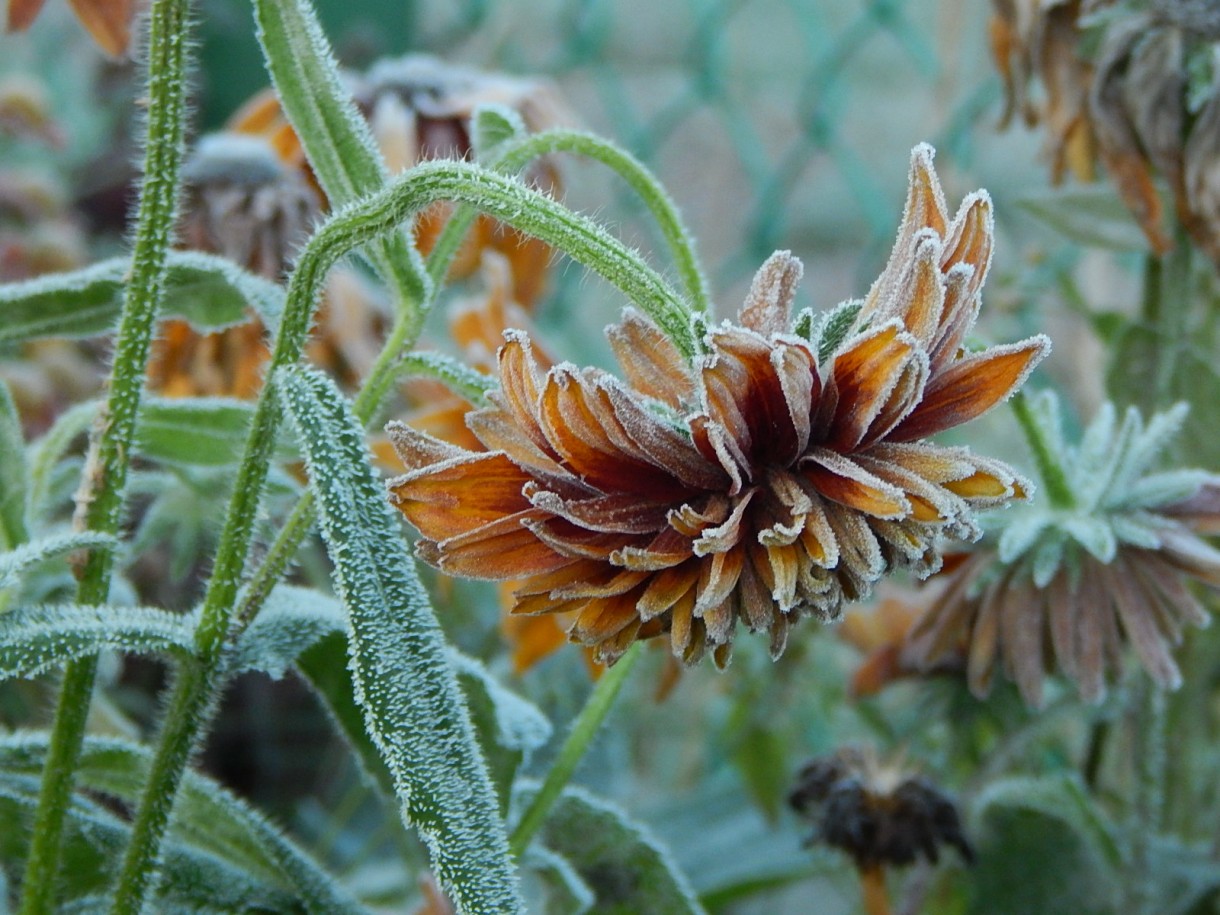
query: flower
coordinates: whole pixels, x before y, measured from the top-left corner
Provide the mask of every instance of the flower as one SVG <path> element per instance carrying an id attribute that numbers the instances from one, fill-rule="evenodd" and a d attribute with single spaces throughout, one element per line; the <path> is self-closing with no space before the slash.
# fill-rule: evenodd
<path id="1" fill-rule="evenodd" d="M 768 632 L 773 656 L 782 653 L 791 622 L 804 615 L 835 618 L 846 601 L 860 599 L 889 569 L 910 568 L 923 575 L 936 569 L 938 536 L 975 536 L 974 510 L 1024 497 L 1028 486 L 1001 462 L 924 441 L 925 437 L 977 417 L 1013 392 L 1049 348 L 1044 337 L 967 354 L 961 344 L 976 314 L 991 247 L 990 202 L 975 193 L 950 221 L 926 145 L 913 154 L 910 195 L 894 253 L 866 299 L 835 310 L 819 325 L 806 313 L 790 324 L 790 304 L 802 267 L 788 252 L 778 252 L 760 269 L 737 321 L 708 329 L 693 365 L 655 325 L 631 310 L 607 333 L 627 381 L 598 369 L 559 364 L 542 373 L 526 334 L 509 331 L 499 354 L 500 389 L 489 408 L 470 413 L 467 424 L 486 451 L 465 450 L 395 423 L 386 428 L 409 472 L 389 483 L 392 500 L 420 532 L 419 555 L 449 574 L 492 579 L 522 578 L 514 613 L 570 613 L 569 638 L 595 647 L 599 660 L 611 664 L 636 640 L 668 634 L 674 654 L 692 664 L 710 648 L 718 664 L 727 664 L 737 623 Z"/>
<path id="2" fill-rule="evenodd" d="M 100 48 L 111 57 L 122 57 L 127 53 L 131 37 L 131 26 L 137 7 L 135 0 L 70 0 L 73 11 Z M 12 32 L 23 31 L 29 27 L 42 9 L 45 0 L 8 0 L 6 30 Z"/>
<path id="3" fill-rule="evenodd" d="M 554 87 L 541 80 L 488 73 L 453 65 L 427 55 L 414 54 L 377 61 L 366 74 L 347 74 L 348 83 L 360 112 L 366 117 L 391 174 L 404 171 L 421 161 L 441 158 L 468 159 L 474 155 L 471 120 L 477 106 L 495 104 L 517 111 L 528 131 L 537 132 L 572 120 Z M 551 256 L 548 245 L 481 215 L 472 227 L 451 268 L 451 278 L 464 279 L 478 267 L 483 250 L 494 250 L 508 258 L 513 270 L 515 300 L 530 307 L 542 294 Z M 317 188 L 316 178 L 309 171 L 301 144 L 284 116 L 273 92 L 268 89 L 251 98 L 229 121 L 229 130 L 261 136 L 273 145 L 284 163 L 305 173 Z M 453 208 L 441 201 L 418 215 L 414 230 L 417 244 L 423 253 L 429 253 Z M 540 157 L 521 176 L 529 185 L 556 195 L 562 185 L 553 157 Z"/>
<path id="4" fill-rule="evenodd" d="M 1057 446 L 1075 503 L 1068 507 L 1026 506 L 1009 514 L 1000 528 L 948 578 L 945 589 L 910 632 L 903 653 L 903 664 L 925 669 L 966 648 L 968 683 L 976 696 L 985 697 L 1000 663 L 1030 706 L 1042 705 L 1044 675 L 1055 667 L 1076 683 L 1084 699 L 1097 702 L 1104 696 L 1107 669 L 1120 668 L 1124 643 L 1130 644 L 1150 676 L 1165 688 L 1178 686 L 1181 676 L 1171 654 L 1186 624 L 1205 625 L 1209 617 L 1186 585 L 1192 580 L 1220 588 L 1220 554 L 1196 533 L 1220 525 L 1220 477 L 1191 469 L 1148 473 L 1150 464 L 1182 425 L 1184 406 L 1153 417 L 1146 425 L 1133 407 L 1118 424 L 1115 408 L 1106 404 L 1076 447 Z M 1040 401 L 1041 425 L 1056 439 L 1060 434 L 1057 402 L 1049 394 Z"/>
<path id="5" fill-rule="evenodd" d="M 905 771 L 901 765 L 882 765 L 875 753 L 850 746 L 827 756 L 815 758 L 802 767 L 788 801 L 796 812 L 816 825 L 806 844 L 823 843 L 847 851 L 863 874 L 885 866 L 907 866 L 920 857 L 937 864 L 940 844 L 954 846 L 968 864 L 973 861 L 973 850 L 966 839 L 955 804 L 930 779 Z"/>

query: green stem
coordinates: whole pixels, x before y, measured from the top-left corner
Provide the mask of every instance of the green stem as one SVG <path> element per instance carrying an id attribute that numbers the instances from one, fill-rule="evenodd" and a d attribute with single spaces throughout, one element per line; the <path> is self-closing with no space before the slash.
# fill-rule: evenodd
<path id="1" fill-rule="evenodd" d="M 556 129 L 525 137 L 505 152 L 495 165 L 496 169 L 511 173 L 517 173 L 532 160 L 544 155 L 563 152 L 582 156 L 602 163 L 618 174 L 638 196 L 655 220 L 670 251 L 694 311 L 705 312 L 710 311 L 710 296 L 705 276 L 700 266 L 693 237 L 684 224 L 674 202 L 656 176 L 636 158 L 607 140 L 587 132 Z"/>
<path id="2" fill-rule="evenodd" d="M 1166 762 L 1166 697 L 1164 691 L 1148 678 L 1144 679 L 1135 718 L 1136 734 L 1132 744 L 1136 782 L 1134 807 L 1130 825 L 1131 849 L 1131 866 L 1126 910 L 1134 915 L 1153 915 L 1160 910 L 1159 885 L 1151 853 L 1153 841 L 1161 829 L 1164 797 Z"/>
<path id="3" fill-rule="evenodd" d="M 124 859 L 111 911 L 115 915 L 137 915 L 145 910 L 145 899 L 154 886 L 162 842 L 176 798 L 178 785 L 198 739 L 208 719 L 222 679 L 220 665 L 191 659 L 179 667 L 171 696 L 166 708 L 165 719 L 156 756 L 149 771 L 145 790 Z"/>
<path id="4" fill-rule="evenodd" d="M 119 529 L 135 429 L 155 318 L 164 294 L 167 259 L 176 219 L 178 180 L 183 155 L 188 9 L 188 0 L 152 0 L 146 72 L 148 109 L 141 190 L 132 255 L 132 267 L 117 335 L 107 403 L 95 430 L 77 504 L 86 529 L 113 534 Z M 35 915 L 52 910 L 63 828 L 95 679 L 95 657 L 70 663 L 65 672 L 50 742 L 23 885 L 22 915 Z M 92 551 L 84 562 L 76 598 L 81 605 L 101 604 L 108 600 L 114 553 L 110 549 Z"/>
<path id="5" fill-rule="evenodd" d="M 1046 440 L 1044 433 L 1030 406 L 1028 398 L 1024 392 L 1019 392 L 1010 399 L 1009 403 L 1018 420 L 1034 458 L 1041 479 L 1045 487 L 1049 501 L 1054 508 L 1067 509 L 1074 507 L 1075 499 L 1062 464 Z"/>
<path id="6" fill-rule="evenodd" d="M 515 857 L 520 858 L 545 820 L 551 808 L 570 780 L 592 740 L 614 703 L 631 669 L 638 659 L 642 647 L 637 641 L 620 659 L 616 664 L 605 671 L 592 690 L 544 782 L 519 820 L 510 838 L 510 848 Z"/>

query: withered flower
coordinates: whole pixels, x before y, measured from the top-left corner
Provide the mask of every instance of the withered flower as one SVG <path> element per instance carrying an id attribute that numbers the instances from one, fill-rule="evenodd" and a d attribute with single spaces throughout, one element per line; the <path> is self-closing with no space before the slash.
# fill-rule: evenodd
<path id="1" fill-rule="evenodd" d="M 990 31 L 992 53 L 1004 84 L 1006 103 L 1000 126 L 1005 128 L 1018 112 L 1027 125 L 1046 124 L 1046 153 L 1051 162 L 1052 180 L 1057 184 L 1069 169 L 1078 180 L 1091 181 L 1095 176 L 1096 140 L 1088 113 L 1088 99 L 1092 78 L 1092 65 L 1082 56 L 1078 24 L 1084 4 L 1081 0 L 994 0 Z M 1042 81 L 1043 97 L 1035 100 L 1031 87 L 1035 75 Z"/>
<path id="2" fill-rule="evenodd" d="M 99 47 L 111 57 L 122 57 L 127 53 L 131 38 L 131 27 L 137 8 L 137 0 L 69 0 L 73 11 Z M 42 9 L 45 0 L 7 0 L 6 30 L 10 32 L 24 31 L 31 25 Z"/>
<path id="3" fill-rule="evenodd" d="M 499 104 L 517 112 L 528 130 L 535 132 L 572 121 L 555 88 L 545 81 L 484 72 L 449 64 L 427 55 L 412 55 L 376 62 L 366 74 L 348 74 L 348 82 L 358 107 L 367 119 L 391 173 L 401 172 L 426 159 L 469 159 L 473 154 L 471 118 L 477 106 Z M 486 216 L 478 217 L 452 267 L 451 276 L 460 280 L 478 268 L 482 250 L 493 250 L 508 258 L 513 270 L 515 300 L 529 307 L 541 296 L 551 255 L 549 247 Z M 284 116 L 272 90 L 264 90 L 249 101 L 229 120 L 229 130 L 261 136 L 273 145 L 284 162 L 303 171 L 317 185 L 306 163 L 301 145 Z M 436 203 L 418 216 L 414 230 L 421 252 L 428 254 L 453 208 L 449 203 Z M 530 185 L 554 195 L 560 191 L 560 175 L 553 159 L 545 156 L 533 162 L 521 177 Z"/>
<path id="4" fill-rule="evenodd" d="M 902 765 L 883 765 L 872 751 L 848 746 L 826 756 L 813 759 L 801 769 L 788 799 L 791 807 L 803 818 L 813 822 L 814 828 L 805 845 L 820 843 L 843 850 L 851 856 L 862 879 L 866 912 L 889 913 L 884 881 L 884 868 L 908 866 L 921 857 L 934 864 L 939 861 L 940 845 L 953 846 L 967 863 L 973 862 L 973 851 L 965 836 L 955 803 L 928 778 L 907 771 Z"/>
<path id="5" fill-rule="evenodd" d="M 410 472 L 390 483 L 391 498 L 423 535 L 419 555 L 450 574 L 489 579 L 520 578 L 515 613 L 571 613 L 570 639 L 596 647 L 598 659 L 611 664 L 635 641 L 668 633 L 674 654 L 692 664 L 710 648 L 719 664 L 727 663 L 737 622 L 769 633 L 773 656 L 783 651 L 791 622 L 806 614 L 833 619 L 846 601 L 860 599 L 891 568 L 930 573 L 939 563 L 935 542 L 940 535 L 975 536 L 974 510 L 1023 497 L 1028 487 L 1001 462 L 923 440 L 978 416 L 1012 393 L 1049 347 L 1045 337 L 971 353 L 961 346 L 974 319 L 991 250 L 990 202 L 985 194 L 972 195 L 950 221 L 926 146 L 914 151 L 908 205 L 891 260 L 865 300 L 837 310 L 816 328 L 803 314 L 792 329 L 789 306 L 802 268 L 786 251 L 775 254 L 760 270 L 737 320 L 708 330 L 693 366 L 658 328 L 631 310 L 607 332 L 627 381 L 598 369 L 562 364 L 542 373 L 526 334 L 509 332 L 499 355 L 501 388 L 489 408 L 470 413 L 466 423 L 487 451 L 471 452 L 394 423 L 388 430 Z"/>
<path id="6" fill-rule="evenodd" d="M 1113 407 L 1106 405 L 1076 448 L 1059 447 L 1075 504 L 1070 507 L 1025 506 L 1007 515 L 1001 527 L 950 576 L 944 591 L 910 632 L 903 654 L 904 664 L 925 668 L 966 650 L 969 687 L 981 698 L 989 692 L 996 668 L 1001 665 L 1032 707 L 1042 704 L 1044 675 L 1055 668 L 1077 683 L 1082 698 L 1096 702 L 1104 696 L 1107 670 L 1120 668 L 1124 644 L 1130 644 L 1149 675 L 1164 688 L 1179 685 L 1181 676 L 1171 654 L 1186 624 L 1207 625 L 1208 616 L 1187 585 L 1193 580 L 1220 588 L 1220 554 L 1197 535 L 1220 525 L 1220 478 L 1200 471 L 1147 472 L 1150 464 L 1182 425 L 1184 407 L 1153 417 L 1146 426 L 1133 408 L 1119 424 Z M 1056 402 L 1049 395 L 1041 401 L 1042 423 L 1054 440 L 1061 440 Z"/>
<path id="7" fill-rule="evenodd" d="M 1045 120 L 1055 181 L 1068 166 L 1081 180 L 1092 180 L 1095 157 L 1103 162 L 1122 199 L 1140 225 L 1153 251 L 1161 255 L 1173 246 L 1154 178 L 1161 176 L 1170 187 L 1178 221 L 1199 248 L 1220 264 L 1220 171 L 1214 164 L 1220 148 L 1220 74 L 1213 63 L 1220 34 L 1220 8 L 1208 0 L 1142 0 L 1125 3 L 1102 0 L 996 0 L 991 43 L 1009 97 L 1005 121 L 1020 107 L 1029 123 Z M 1040 75 L 1046 100 L 1041 106 L 1032 101 L 1029 85 L 1034 74 Z M 1104 7 L 1104 14 L 1089 15 Z"/>

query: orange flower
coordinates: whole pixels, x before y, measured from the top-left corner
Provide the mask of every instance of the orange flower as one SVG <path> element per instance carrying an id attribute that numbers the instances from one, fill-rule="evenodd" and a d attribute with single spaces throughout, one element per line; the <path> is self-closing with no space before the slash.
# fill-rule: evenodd
<path id="1" fill-rule="evenodd" d="M 69 0 L 75 14 L 102 50 L 111 57 L 121 57 L 126 54 L 130 43 L 131 25 L 137 8 L 135 0 Z M 42 9 L 45 0 L 8 0 L 6 29 L 11 32 L 22 31 L 29 27 Z"/>
<path id="2" fill-rule="evenodd" d="M 791 621 L 807 614 L 830 620 L 895 567 L 930 573 L 939 562 L 933 541 L 943 534 L 975 536 L 973 510 L 1023 497 L 1027 487 L 1002 463 L 922 439 L 976 417 L 1012 393 L 1049 347 L 1044 337 L 966 355 L 960 345 L 974 318 L 992 243 L 987 195 L 973 195 L 950 222 L 926 146 L 913 155 L 911 192 L 892 260 L 846 329 L 831 321 L 818 341 L 790 331 L 790 302 L 802 268 L 786 251 L 775 254 L 760 270 L 737 321 L 710 329 L 694 365 L 653 325 L 631 310 L 608 334 L 628 383 L 597 369 L 561 364 L 542 374 L 526 334 L 509 332 L 499 358 L 501 389 L 490 408 L 470 414 L 467 425 L 488 451 L 471 452 L 394 423 L 388 428 L 409 473 L 389 483 L 393 500 L 423 535 L 419 555 L 448 573 L 490 579 L 526 578 L 516 593 L 516 613 L 569 613 L 571 639 L 596 647 L 598 659 L 611 664 L 635 640 L 668 634 L 674 654 L 693 664 L 710 648 L 718 664 L 727 663 L 737 622 L 769 633 L 773 655 L 783 651 Z"/>

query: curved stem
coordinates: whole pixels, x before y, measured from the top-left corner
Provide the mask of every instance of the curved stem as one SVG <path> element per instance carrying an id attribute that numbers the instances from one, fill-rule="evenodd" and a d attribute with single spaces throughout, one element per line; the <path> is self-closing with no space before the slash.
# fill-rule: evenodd
<path id="1" fill-rule="evenodd" d="M 1018 420 L 1033 456 L 1050 502 L 1055 508 L 1066 509 L 1075 506 L 1075 499 L 1062 464 L 1047 441 L 1024 392 L 1019 392 L 1010 399 L 1009 403 Z"/>
<path id="2" fill-rule="evenodd" d="M 641 645 L 637 642 L 611 667 L 598 680 L 572 727 L 571 731 L 546 778 L 515 827 L 510 838 L 510 849 L 515 857 L 520 858 L 545 820 L 551 808 L 570 780 L 589 745 L 611 708 L 641 651 Z"/>
<path id="3" fill-rule="evenodd" d="M 137 215 L 130 279 L 126 287 L 107 402 L 95 430 L 78 497 L 78 520 L 89 530 L 115 534 L 119 528 L 137 417 L 156 314 L 164 294 L 167 260 L 176 218 L 178 179 L 183 156 L 188 0 L 152 0 L 146 71 L 148 108 L 141 193 Z M 23 885 L 22 915 L 51 911 L 65 815 L 68 806 L 95 678 L 96 658 L 74 661 L 65 672 L 48 752 Z M 109 595 L 114 552 L 108 549 L 91 551 L 84 564 L 78 587 L 79 604 L 104 604 Z"/>
<path id="4" fill-rule="evenodd" d="M 555 129 L 524 137 L 506 151 L 495 164 L 496 169 L 515 174 L 532 160 L 544 155 L 561 152 L 574 154 L 600 162 L 616 172 L 635 192 L 656 221 L 670 252 L 694 310 L 704 312 L 710 311 L 710 297 L 706 279 L 699 263 L 692 234 L 686 229 L 676 205 L 655 175 L 636 158 L 605 139 L 583 131 Z"/>
<path id="5" fill-rule="evenodd" d="M 891 915 L 891 908 L 886 885 L 884 869 L 879 865 L 866 866 L 858 870 L 861 883 L 863 907 L 866 915 Z"/>

